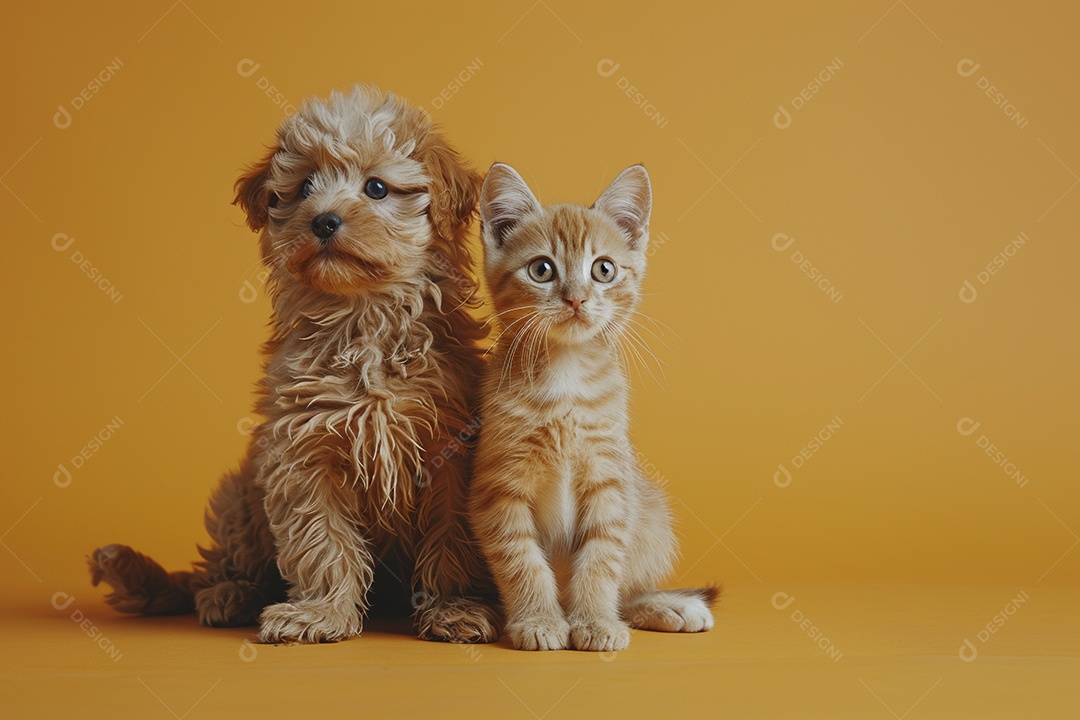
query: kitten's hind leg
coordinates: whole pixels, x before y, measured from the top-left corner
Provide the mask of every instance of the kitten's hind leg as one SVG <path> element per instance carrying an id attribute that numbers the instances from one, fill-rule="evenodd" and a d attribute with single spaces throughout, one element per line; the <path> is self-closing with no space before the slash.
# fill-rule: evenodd
<path id="1" fill-rule="evenodd" d="M 658 590 L 644 593 L 628 600 L 622 608 L 622 615 L 630 626 L 637 629 L 671 632 L 702 632 L 713 628 L 714 621 L 710 608 L 719 596 L 722 589 L 716 585 L 704 588 L 671 590 Z"/>

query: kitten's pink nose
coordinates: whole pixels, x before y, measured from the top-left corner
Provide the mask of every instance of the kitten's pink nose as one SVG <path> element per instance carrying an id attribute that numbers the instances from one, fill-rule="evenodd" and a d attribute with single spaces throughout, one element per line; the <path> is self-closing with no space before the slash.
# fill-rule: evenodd
<path id="1" fill-rule="evenodd" d="M 575 315 L 579 312 L 580 305 L 586 300 L 577 298 L 570 299 L 564 298 L 564 302 L 572 307 Z"/>

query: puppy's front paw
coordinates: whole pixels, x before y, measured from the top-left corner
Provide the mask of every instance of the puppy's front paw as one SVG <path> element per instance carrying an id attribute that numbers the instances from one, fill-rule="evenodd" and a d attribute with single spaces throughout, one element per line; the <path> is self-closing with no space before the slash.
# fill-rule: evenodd
<path id="1" fill-rule="evenodd" d="M 331 604 L 302 601 L 295 603 L 281 603 L 265 607 L 260 617 L 259 642 L 272 644 L 297 642 L 309 643 L 336 642 L 361 634 L 361 620 L 359 612 L 354 606 L 350 612 Z"/>
<path id="2" fill-rule="evenodd" d="M 569 645 L 570 626 L 563 617 L 533 617 L 509 623 L 506 630 L 515 648 L 521 650 L 553 650 L 566 649 Z"/>
<path id="3" fill-rule="evenodd" d="M 488 606 L 470 598 L 456 597 L 434 602 L 431 606 L 422 610 L 418 619 L 419 635 L 422 639 L 461 643 L 489 643 L 498 640 L 499 632 L 498 628 L 499 620 L 495 611 Z"/>
<path id="4" fill-rule="evenodd" d="M 616 619 L 595 618 L 585 621 L 575 622 L 570 629 L 570 644 L 574 649 L 586 651 L 609 652 L 625 649 L 629 645 L 630 635 L 628 625 Z"/>

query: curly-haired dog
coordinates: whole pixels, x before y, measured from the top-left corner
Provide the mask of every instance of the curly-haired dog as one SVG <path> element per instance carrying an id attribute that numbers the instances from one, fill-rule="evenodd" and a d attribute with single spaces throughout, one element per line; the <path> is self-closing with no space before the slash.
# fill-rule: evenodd
<path id="1" fill-rule="evenodd" d="M 424 111 L 367 86 L 351 92 L 309 102 L 279 128 L 276 147 L 237 182 L 237 203 L 246 211 L 250 228 L 261 233 L 261 256 L 268 267 L 273 313 L 257 410 L 264 418 L 238 471 L 227 475 L 211 498 L 206 524 L 214 543 L 192 572 L 167 573 L 159 564 L 128 547 L 113 545 L 98 549 L 89 560 L 94 581 L 113 586 L 107 602 L 122 612 L 160 614 L 196 611 L 203 624 L 215 626 L 259 623 L 262 642 L 341 640 L 360 633 L 376 565 L 386 553 L 411 559 L 420 636 L 457 642 L 490 642 L 498 638 L 497 616 L 484 602 L 468 597 L 489 582 L 464 519 L 469 462 L 464 446 L 475 432 L 471 408 L 482 364 L 476 343 L 484 333 L 469 311 L 476 288 L 465 238 L 476 204 L 480 179 L 434 129 Z"/>

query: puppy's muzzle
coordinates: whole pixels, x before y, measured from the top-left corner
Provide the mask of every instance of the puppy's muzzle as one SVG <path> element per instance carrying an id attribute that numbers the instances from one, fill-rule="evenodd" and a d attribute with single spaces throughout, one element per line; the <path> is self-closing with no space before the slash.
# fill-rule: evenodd
<path id="1" fill-rule="evenodd" d="M 334 213 L 322 213 L 313 218 L 311 225 L 313 233 L 321 240 L 325 242 L 329 240 L 342 224 L 342 220 L 340 216 Z"/>

